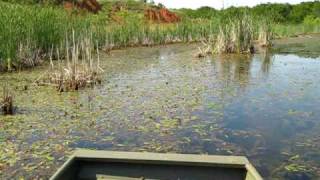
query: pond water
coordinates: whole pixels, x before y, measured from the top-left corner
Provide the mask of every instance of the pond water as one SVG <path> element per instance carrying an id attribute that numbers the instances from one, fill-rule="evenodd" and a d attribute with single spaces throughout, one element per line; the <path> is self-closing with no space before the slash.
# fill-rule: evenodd
<path id="1" fill-rule="evenodd" d="M 43 68 L 8 74 L 0 74 L 0 83 L 8 82 L 15 96 L 16 116 L 0 116 L 0 178 L 7 179 L 23 177 L 27 179 L 49 178 L 76 148 L 107 150 L 164 152 L 229 155 L 246 155 L 265 179 L 320 179 L 320 76 L 320 59 L 315 52 L 305 51 L 306 46 L 294 44 L 295 52 L 288 51 L 289 47 L 278 42 L 277 51 L 271 52 L 262 51 L 252 56 L 240 55 L 217 56 L 200 59 L 194 57 L 198 44 L 175 45 L 147 48 L 134 48 L 112 51 L 110 55 L 104 55 L 103 60 L 104 75 L 102 85 L 76 92 L 58 93 L 54 88 L 33 85 L 32 83 L 47 71 Z"/>

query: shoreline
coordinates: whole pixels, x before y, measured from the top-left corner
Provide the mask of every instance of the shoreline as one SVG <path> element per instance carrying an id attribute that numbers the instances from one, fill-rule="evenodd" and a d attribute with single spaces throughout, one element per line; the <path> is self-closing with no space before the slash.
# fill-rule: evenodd
<path id="1" fill-rule="evenodd" d="M 177 45 L 182 44 L 186 45 L 191 44 L 201 43 L 201 41 L 195 40 L 194 41 L 184 42 L 182 41 L 170 42 L 162 44 L 145 45 L 143 44 L 133 44 L 125 46 L 121 46 L 110 48 L 99 48 L 103 53 L 104 54 L 109 54 L 113 51 L 118 50 L 122 50 L 130 48 L 146 48 L 159 47 L 163 47 L 173 45 Z M 288 44 L 288 45 L 296 43 L 300 43 L 300 40 L 291 42 L 288 40 L 295 40 L 301 38 L 312 38 L 312 36 L 320 36 L 320 32 L 316 32 L 318 33 L 304 33 L 286 37 L 276 38 L 272 40 L 273 45 L 277 45 Z M 40 64 L 36 64 L 35 66 L 29 67 L 23 67 L 15 69 L 10 71 L 4 70 L 4 71 L 0 69 L 0 74 L 12 73 L 24 71 L 29 70 L 33 71 L 32 70 L 37 67 L 44 67 L 49 64 L 46 60 L 41 60 Z M 256 53 L 260 53 L 259 48 L 255 48 L 257 49 Z M 258 43 L 256 39 L 254 42 L 255 46 Z M 280 41 L 285 41 L 284 43 Z M 271 49 L 274 47 L 270 47 Z M 57 61 L 56 59 L 53 61 Z M 65 61 L 65 59 L 62 60 Z"/>

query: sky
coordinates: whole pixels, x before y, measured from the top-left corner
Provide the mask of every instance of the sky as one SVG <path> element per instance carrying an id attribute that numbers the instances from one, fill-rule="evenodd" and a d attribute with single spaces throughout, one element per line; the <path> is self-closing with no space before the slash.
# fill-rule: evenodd
<path id="1" fill-rule="evenodd" d="M 250 6 L 250 7 L 254 6 L 258 4 L 271 2 L 276 3 L 287 3 L 296 4 L 301 2 L 308 1 L 309 0 L 153 0 L 156 4 L 161 3 L 165 5 L 166 7 L 171 8 L 190 8 L 195 9 L 204 6 L 209 6 L 213 7 L 217 9 L 221 9 L 223 6 L 223 1 L 224 1 L 224 7 L 235 6 Z"/>

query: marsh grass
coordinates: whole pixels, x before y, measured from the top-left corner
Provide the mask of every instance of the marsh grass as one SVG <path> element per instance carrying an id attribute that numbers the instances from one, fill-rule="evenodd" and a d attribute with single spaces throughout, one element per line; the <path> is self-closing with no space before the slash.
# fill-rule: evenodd
<path id="1" fill-rule="evenodd" d="M 106 29 L 105 45 L 105 49 L 109 49 L 122 47 L 135 46 L 140 46 L 138 45 L 147 46 L 158 45 L 171 43 L 182 42 L 188 42 L 199 41 L 207 38 L 213 33 L 215 29 L 211 21 L 183 21 L 179 23 L 173 24 L 154 24 L 146 23 L 143 21 L 133 22 L 135 21 L 129 21 L 124 24 L 115 24 L 109 25 Z"/>
<path id="2" fill-rule="evenodd" d="M 228 53 L 251 53 L 255 50 L 253 50 L 253 46 L 254 32 L 252 19 L 248 16 L 245 16 L 242 18 L 232 20 L 226 25 L 221 25 L 219 29 L 219 32 L 216 36 L 213 47 L 213 53 L 219 54 Z"/>
<path id="3" fill-rule="evenodd" d="M 273 29 L 275 37 L 278 38 L 289 37 L 293 37 L 305 34 L 315 33 L 319 33 L 320 31 L 320 24 L 277 24 L 271 29 Z"/>
<path id="4" fill-rule="evenodd" d="M 252 17 L 248 15 L 244 15 L 244 16 L 236 18 L 230 19 L 227 24 L 223 24 L 223 22 L 220 22 L 219 30 L 215 35 L 214 32 L 211 36 L 211 40 L 205 45 L 205 49 L 199 48 L 199 53 L 198 57 L 203 57 L 209 54 L 251 54 L 255 52 L 255 45 L 257 42 L 259 46 L 264 47 L 270 47 L 273 36 L 271 24 L 266 21 L 254 21 Z"/>
<path id="5" fill-rule="evenodd" d="M 80 40 L 76 42 L 74 32 L 73 33 L 72 47 L 70 48 L 66 48 L 66 62 L 61 62 L 59 55 L 58 58 L 58 63 L 56 68 L 52 61 L 52 57 L 50 55 L 50 62 L 51 66 L 49 71 L 47 75 L 43 80 L 43 84 L 55 86 L 59 92 L 79 90 L 88 86 L 93 86 L 98 83 L 101 84 L 101 79 L 100 75 L 103 70 L 100 66 L 99 48 L 97 47 L 95 48 L 91 38 L 91 36 L 85 36 Z M 67 43 L 66 47 L 69 47 L 68 41 L 65 42 Z M 94 50 L 96 53 L 93 54 Z M 59 50 L 56 51 L 59 52 Z"/>
<path id="6" fill-rule="evenodd" d="M 213 49 L 212 46 L 214 44 L 213 42 L 214 38 L 212 36 L 207 39 L 209 40 L 203 40 L 201 41 L 202 45 L 202 47 L 198 47 L 198 51 L 196 55 L 196 57 L 200 58 L 205 57 L 212 54 L 213 53 L 212 50 Z"/>
<path id="7" fill-rule="evenodd" d="M 273 37 L 273 32 L 272 28 L 271 23 L 270 23 L 266 21 L 263 21 L 258 24 L 259 28 L 258 26 L 258 42 L 260 46 L 264 47 L 268 47 L 272 46 L 272 42 L 271 41 Z"/>
<path id="8" fill-rule="evenodd" d="M 107 21 L 104 12 L 97 15 L 87 14 L 71 14 L 62 9 L 57 7 L 53 7 L 29 5 L 22 5 L 0 2 L 0 66 L 2 70 L 13 70 L 22 68 L 35 66 L 45 60 L 49 60 L 49 57 L 53 48 L 59 50 L 60 59 L 66 59 L 65 49 L 71 47 L 66 47 L 66 40 L 72 41 L 71 33 L 73 29 L 75 32 L 76 40 L 82 34 L 88 31 L 92 33 L 92 40 L 101 48 L 107 50 L 124 47 L 133 46 L 148 46 L 179 42 L 184 42 L 199 41 L 206 38 L 215 31 L 214 21 L 204 20 L 185 20 L 179 23 L 173 24 L 165 24 L 149 23 L 140 18 L 136 18 L 137 14 L 130 14 L 126 16 L 123 23 L 118 23 Z M 54 50 L 52 56 L 56 59 L 58 51 Z M 64 36 L 68 33 L 69 37 Z"/>
<path id="9" fill-rule="evenodd" d="M 89 26 L 89 22 L 88 18 L 77 17 L 69 14 L 62 9 L 54 7 L 44 7 L 32 5 L 22 5 L 0 2 L 0 62 L 3 69 L 8 70 L 16 69 L 22 66 L 33 66 L 38 64 L 41 60 L 46 58 L 52 46 L 58 47 L 65 42 L 65 35 L 68 31 L 70 33 L 73 28 L 80 32 L 86 30 Z"/>
<path id="10" fill-rule="evenodd" d="M 30 5 L 22 5 L 0 2 L 0 70 L 13 70 L 25 67 L 31 67 L 49 59 L 50 54 L 56 60 L 59 52 L 60 59 L 66 60 L 66 49 L 72 48 L 70 43 L 68 48 L 65 40 L 72 41 L 72 30 L 74 30 L 76 39 L 89 30 L 92 34 L 92 41 L 96 43 L 98 47 L 106 51 L 113 49 L 132 46 L 149 46 L 166 44 L 180 42 L 195 42 L 208 41 L 209 38 L 215 37 L 210 46 L 212 46 L 210 53 L 252 53 L 253 50 L 252 45 L 253 40 L 258 40 L 262 46 L 270 46 L 270 40 L 273 36 L 277 37 L 289 36 L 298 32 L 312 32 L 319 31 L 319 26 L 315 23 L 308 23 L 311 25 L 296 26 L 292 29 L 286 25 L 266 26 L 259 24 L 260 19 L 258 20 L 248 15 L 237 17 L 232 17 L 225 23 L 226 20 L 218 17 L 207 19 L 192 19 L 184 18 L 180 23 L 164 24 L 146 22 L 138 12 L 118 12 L 122 15 L 123 22 L 117 23 L 110 20 L 106 11 L 103 11 L 96 15 L 90 14 L 75 14 L 69 13 L 58 7 L 54 7 Z M 209 53 L 206 46 L 198 51 L 201 56 Z"/>
<path id="11" fill-rule="evenodd" d="M 1 105 L 2 113 L 5 115 L 12 115 L 14 114 L 13 97 L 12 93 L 10 91 L 7 83 L 6 83 L 3 88 L 3 95 Z"/>

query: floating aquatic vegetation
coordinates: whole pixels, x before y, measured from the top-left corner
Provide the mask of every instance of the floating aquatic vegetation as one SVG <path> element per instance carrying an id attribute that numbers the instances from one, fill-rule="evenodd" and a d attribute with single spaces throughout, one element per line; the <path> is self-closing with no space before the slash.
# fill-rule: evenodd
<path id="1" fill-rule="evenodd" d="M 307 171 L 307 167 L 306 166 L 293 163 L 291 164 L 290 164 L 286 166 L 285 167 L 286 170 L 292 172 L 302 172 Z"/>

